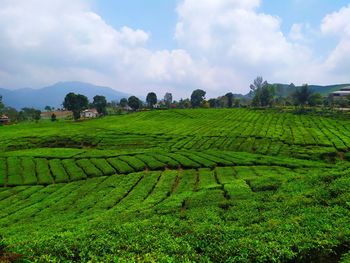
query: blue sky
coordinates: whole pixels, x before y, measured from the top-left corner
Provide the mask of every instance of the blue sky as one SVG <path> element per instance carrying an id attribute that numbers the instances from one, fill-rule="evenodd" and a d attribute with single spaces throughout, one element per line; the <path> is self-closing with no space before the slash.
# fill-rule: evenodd
<path id="1" fill-rule="evenodd" d="M 145 1 L 137 0 L 131 0 L 125 1 L 119 0 L 115 1 L 111 0 L 99 0 L 94 2 L 94 9 L 110 24 L 117 28 L 127 25 L 133 28 L 139 28 L 151 33 L 152 37 L 148 47 L 155 49 L 170 48 L 177 48 L 177 43 L 174 37 L 174 30 L 177 20 L 176 8 L 180 0 L 149 0 Z M 338 0 L 334 1 L 330 0 L 264 0 L 258 10 L 270 14 L 280 17 L 282 21 L 281 28 L 286 35 L 289 33 L 291 26 L 295 23 L 308 23 L 313 27 L 317 28 L 326 14 L 333 12 L 350 3 L 346 0 Z M 323 42 L 319 43 L 324 50 L 324 52 L 334 45 L 334 40 L 329 42 Z"/>
<path id="2" fill-rule="evenodd" d="M 245 93 L 249 91 L 249 85 L 257 75 L 262 75 L 268 82 L 327 84 L 350 82 L 350 0 L 208 0 L 116 0 L 58 0 L 54 1 L 38 0 L 0 0 L 1 7 L 0 14 L 0 86 L 8 88 L 41 87 L 60 81 L 82 81 L 108 86 L 125 92 L 143 96 L 151 90 L 161 94 L 172 92 L 176 98 L 189 96 L 193 89 L 200 88 L 206 90 L 209 96 L 218 96 L 230 91 L 236 93 Z"/>
<path id="3" fill-rule="evenodd" d="M 174 30 L 177 20 L 177 16 L 175 11 L 178 1 L 172 0 L 147 0 L 149 1 L 133 0 L 123 1 L 119 0 L 115 1 L 111 0 L 99 0 L 94 2 L 96 12 L 100 14 L 107 22 L 117 28 L 127 25 L 133 28 L 143 29 L 144 30 L 151 33 L 152 37 L 149 44 L 150 47 L 155 49 L 170 48 L 176 48 L 176 42 L 174 38 Z"/>

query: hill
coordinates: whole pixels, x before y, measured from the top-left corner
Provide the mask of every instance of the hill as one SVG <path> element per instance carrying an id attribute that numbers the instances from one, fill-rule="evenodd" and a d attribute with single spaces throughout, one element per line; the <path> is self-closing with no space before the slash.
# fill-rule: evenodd
<path id="1" fill-rule="evenodd" d="M 350 86 L 350 84 L 338 84 L 336 85 L 329 85 L 325 86 L 317 85 L 309 85 L 309 86 L 314 92 L 319 93 L 324 96 L 328 96 L 331 92 L 339 90 L 342 88 Z M 276 93 L 277 96 L 286 97 L 290 95 L 294 90 L 287 84 L 283 84 L 278 83 L 274 84 L 277 88 Z"/>
<path id="2" fill-rule="evenodd" d="M 301 115 L 273 110 L 225 109 L 181 110 L 148 111 L 78 122 L 62 121 L 54 123 L 42 120 L 37 123 L 21 123 L 17 125 L 0 127 L 0 232 L 2 249 L 14 255 L 22 255 L 24 261 L 45 262 L 128 262 L 133 261 L 150 262 L 336 262 L 349 260 L 350 234 L 348 224 L 350 218 L 349 201 L 350 172 L 349 153 L 350 145 L 349 120 L 311 115 Z"/>
<path id="3" fill-rule="evenodd" d="M 19 109 L 26 107 L 33 107 L 39 109 L 44 109 L 45 106 L 58 107 L 62 107 L 61 105 L 63 101 L 66 94 L 72 92 L 82 94 L 86 96 L 91 100 L 96 95 L 102 95 L 106 97 L 108 101 L 115 100 L 119 100 L 124 97 L 129 97 L 129 95 L 115 90 L 111 88 L 107 87 L 97 86 L 92 84 L 81 82 L 60 82 L 50 86 L 39 89 L 33 89 L 27 88 L 12 90 L 4 89 L 0 88 L 0 93 L 3 97 L 4 103 L 9 106 Z"/>

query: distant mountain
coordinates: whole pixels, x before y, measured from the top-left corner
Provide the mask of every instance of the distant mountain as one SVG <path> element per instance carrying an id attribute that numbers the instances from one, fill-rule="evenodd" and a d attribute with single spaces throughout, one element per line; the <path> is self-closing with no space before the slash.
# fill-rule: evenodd
<path id="1" fill-rule="evenodd" d="M 339 90 L 342 88 L 350 86 L 350 84 L 338 84 L 336 85 L 329 85 L 325 86 L 317 85 L 309 85 L 309 88 L 313 90 L 314 92 L 319 93 L 324 96 L 326 96 L 332 92 L 335 91 Z M 273 84 L 277 87 L 276 91 L 276 95 L 279 96 L 286 97 L 291 94 L 294 90 L 287 84 L 281 84 L 277 83 L 279 84 Z"/>
<path id="2" fill-rule="evenodd" d="M 58 107 L 62 107 L 62 103 L 66 94 L 72 92 L 82 94 L 88 97 L 91 102 L 95 95 L 102 95 L 106 97 L 107 101 L 115 100 L 119 100 L 125 97 L 129 97 L 130 95 L 113 89 L 108 87 L 97 86 L 92 84 L 81 82 L 60 82 L 51 86 L 38 89 L 33 89 L 27 88 L 12 90 L 4 89 L 0 88 L 0 95 L 2 95 L 5 105 L 20 109 L 24 107 L 33 107 L 39 109 L 44 109 L 45 106 Z"/>

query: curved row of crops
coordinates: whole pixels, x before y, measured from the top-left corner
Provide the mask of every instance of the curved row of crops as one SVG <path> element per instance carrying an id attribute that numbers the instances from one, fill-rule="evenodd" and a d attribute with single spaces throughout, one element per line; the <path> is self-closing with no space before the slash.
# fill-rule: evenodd
<path id="1" fill-rule="evenodd" d="M 335 262 L 350 259 L 350 234 L 348 225 L 350 217 L 350 166 L 348 162 L 350 145 L 350 122 L 344 119 L 309 115 L 299 115 L 271 110 L 226 109 L 149 111 L 82 122 L 52 122 L 26 123 L 0 128 L 0 261 L 4 259 L 3 250 L 11 252 L 29 262 L 128 262 L 133 261 L 156 262 Z"/>
<path id="2" fill-rule="evenodd" d="M 53 158 L 40 158 L 11 156 L 6 158 L 0 158 L 0 186 L 11 187 L 21 185 L 47 185 L 55 183 L 65 183 L 89 178 L 119 174 L 126 174 L 146 170 L 158 171 L 157 170 L 184 168 L 182 169 L 213 168 L 218 166 L 257 165 L 276 165 L 286 167 L 326 167 L 326 164 L 304 160 L 263 156 L 236 152 L 222 152 L 214 151 L 200 152 L 182 151 L 180 152 L 154 152 L 130 155 L 123 155 L 105 158 L 99 157 Z"/>

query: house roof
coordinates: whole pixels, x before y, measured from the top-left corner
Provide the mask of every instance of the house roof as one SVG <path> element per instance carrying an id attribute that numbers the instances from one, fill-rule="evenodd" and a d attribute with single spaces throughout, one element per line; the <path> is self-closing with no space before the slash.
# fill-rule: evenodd
<path id="1" fill-rule="evenodd" d="M 5 115 L 2 115 L 0 118 L 1 119 L 2 119 L 5 120 L 3 119 L 8 120 L 9 118 L 9 117 Z"/>
<path id="2" fill-rule="evenodd" d="M 333 92 L 331 93 L 334 94 L 340 94 L 345 95 L 350 94 L 350 87 L 349 90 L 341 90 Z"/>
<path id="3" fill-rule="evenodd" d="M 83 111 L 83 113 L 87 113 L 91 112 L 92 113 L 96 113 L 97 114 L 98 113 L 96 109 L 87 109 Z"/>

